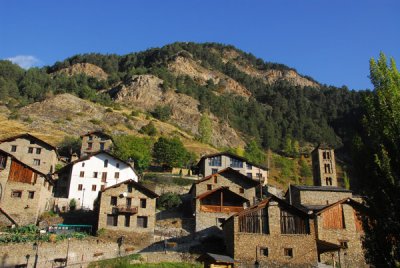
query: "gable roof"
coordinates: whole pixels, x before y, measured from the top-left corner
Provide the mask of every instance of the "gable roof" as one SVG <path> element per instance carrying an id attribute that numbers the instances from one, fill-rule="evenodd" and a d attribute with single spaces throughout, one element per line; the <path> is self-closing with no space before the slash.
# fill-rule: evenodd
<path id="1" fill-rule="evenodd" d="M 228 189 L 230 188 L 223 186 L 221 187 L 219 187 L 212 190 L 207 191 L 197 196 L 196 199 L 202 199 L 216 192 L 221 191 L 228 191 L 239 198 L 245 201 L 249 201 L 249 200 L 242 196 Z"/>
<path id="2" fill-rule="evenodd" d="M 124 181 L 108 187 L 102 190 L 101 192 L 104 192 L 112 188 L 116 188 L 123 184 L 129 184 L 133 185 L 135 189 L 139 189 L 146 193 L 149 197 L 156 198 L 160 196 L 146 187 L 135 181 L 131 179 L 128 180 Z"/>
<path id="3" fill-rule="evenodd" d="M 99 151 L 97 151 L 93 153 L 88 154 L 83 157 L 80 158 L 67 164 L 67 165 L 63 167 L 59 170 L 53 173 L 56 174 L 60 173 L 63 171 L 67 168 L 71 167 L 75 164 L 80 162 L 88 160 L 93 156 L 95 156 L 99 154 L 106 154 L 115 159 L 125 164 L 131 168 L 135 173 L 137 176 L 137 173 L 135 169 L 126 161 L 123 160 L 107 151 L 103 150 Z"/>
<path id="4" fill-rule="evenodd" d="M 0 149 L 0 154 L 4 154 L 11 158 L 13 162 L 14 161 L 17 162 L 27 168 L 31 169 L 34 173 L 38 173 L 39 174 L 49 181 L 52 184 L 54 184 L 54 180 L 47 174 L 45 174 L 42 172 L 23 162 L 19 160 L 14 156 L 5 151 Z"/>
<path id="5" fill-rule="evenodd" d="M 210 175 L 200 180 L 193 182 L 196 184 L 206 181 L 210 179 L 217 174 L 228 173 L 232 173 L 251 183 L 255 185 L 259 185 L 259 182 L 251 178 L 250 178 L 236 170 L 232 169 L 231 167 L 227 167 L 227 168 L 221 170 L 216 173 Z"/>
<path id="6" fill-rule="evenodd" d="M 351 198 L 345 198 L 343 199 L 338 201 L 334 203 L 327 205 L 316 212 L 314 213 L 317 215 L 319 215 L 333 207 L 338 205 L 341 204 L 348 204 L 350 205 L 357 210 L 362 211 L 366 211 L 367 209 L 364 205 L 356 201 Z"/>
<path id="7" fill-rule="evenodd" d="M 0 143 L 12 141 L 20 138 L 24 138 L 29 140 L 33 140 L 37 142 L 39 142 L 49 147 L 54 150 L 58 155 L 57 150 L 58 149 L 54 146 L 28 133 L 23 133 L 25 134 L 21 134 L 17 135 L 1 140 L 0 139 Z"/>
<path id="8" fill-rule="evenodd" d="M 110 139 L 112 139 L 112 137 L 111 136 L 107 134 L 102 131 L 98 130 L 94 131 L 88 132 L 87 133 L 80 136 L 82 138 L 86 136 L 92 135 L 94 134 L 98 134 L 100 136 L 104 136 Z"/>
<path id="9" fill-rule="evenodd" d="M 269 170 L 267 167 L 250 162 L 249 160 L 245 158 L 238 155 L 234 154 L 230 152 L 224 151 L 226 152 L 221 152 L 207 155 L 203 156 L 202 156 L 197 165 L 199 166 L 200 162 L 208 158 L 225 155 L 226 156 L 227 156 L 241 160 L 244 162 L 245 162 L 252 165 L 253 166 L 258 167 L 265 170 Z"/>
<path id="10" fill-rule="evenodd" d="M 330 146 L 326 143 L 320 143 L 311 151 L 313 152 L 319 149 L 324 150 L 334 150 L 334 148 Z"/>

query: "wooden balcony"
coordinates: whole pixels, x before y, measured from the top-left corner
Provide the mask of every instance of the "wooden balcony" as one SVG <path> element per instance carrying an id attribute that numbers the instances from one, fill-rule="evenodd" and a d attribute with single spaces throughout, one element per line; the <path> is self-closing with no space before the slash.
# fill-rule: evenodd
<path id="1" fill-rule="evenodd" d="M 204 212 L 219 213 L 236 213 L 242 211 L 244 208 L 240 206 L 229 206 L 211 205 L 201 205 L 200 207 L 200 211 Z"/>
<path id="2" fill-rule="evenodd" d="M 116 212 L 120 213 L 134 214 L 138 213 L 138 208 L 139 207 L 135 206 L 119 205 L 114 208 L 118 211 Z"/>

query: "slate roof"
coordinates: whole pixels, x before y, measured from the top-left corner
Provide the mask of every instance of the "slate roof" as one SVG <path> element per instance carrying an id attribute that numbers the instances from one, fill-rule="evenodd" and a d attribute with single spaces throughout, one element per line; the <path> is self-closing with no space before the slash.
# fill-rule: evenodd
<path id="1" fill-rule="evenodd" d="M 124 181 L 108 187 L 102 190 L 101 192 L 104 192 L 108 190 L 109 189 L 118 187 L 123 184 L 130 184 L 134 186 L 134 188 L 139 189 L 143 191 L 149 196 L 153 198 L 156 198 L 160 196 L 146 187 L 135 181 L 131 179 L 128 180 Z"/>
<path id="2" fill-rule="evenodd" d="M 202 156 L 197 165 L 199 166 L 200 162 L 208 158 L 225 155 L 230 157 L 235 158 L 252 165 L 253 166 L 258 167 L 265 170 L 269 170 L 267 167 L 250 162 L 249 160 L 243 157 L 237 155 L 230 152 L 221 152 L 217 153 L 211 154 L 203 156 Z"/>
<path id="3" fill-rule="evenodd" d="M 234 263 L 234 259 L 229 256 L 217 254 L 211 253 L 206 253 L 197 258 L 197 261 L 203 262 L 206 261 L 211 261 L 215 263 L 225 263 L 232 264 Z"/>

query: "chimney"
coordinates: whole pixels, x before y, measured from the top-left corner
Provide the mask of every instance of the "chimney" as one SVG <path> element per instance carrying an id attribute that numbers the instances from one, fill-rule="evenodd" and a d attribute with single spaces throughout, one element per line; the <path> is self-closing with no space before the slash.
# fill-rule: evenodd
<path id="1" fill-rule="evenodd" d="M 128 158 L 127 162 L 133 169 L 134 167 L 134 160 L 132 158 Z"/>

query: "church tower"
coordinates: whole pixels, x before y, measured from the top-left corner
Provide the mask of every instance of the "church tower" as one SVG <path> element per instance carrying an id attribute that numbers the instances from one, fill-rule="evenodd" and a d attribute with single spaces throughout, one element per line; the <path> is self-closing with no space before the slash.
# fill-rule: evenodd
<path id="1" fill-rule="evenodd" d="M 337 179 L 335 159 L 334 150 L 328 146 L 324 144 L 319 144 L 312 152 L 312 162 L 313 170 L 314 186 L 338 186 Z"/>

